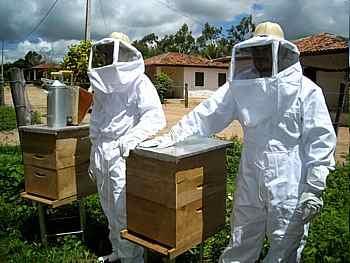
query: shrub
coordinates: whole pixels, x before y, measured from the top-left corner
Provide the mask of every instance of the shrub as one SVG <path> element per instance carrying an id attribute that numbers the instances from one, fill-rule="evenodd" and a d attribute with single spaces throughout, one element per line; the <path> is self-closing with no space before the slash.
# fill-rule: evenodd
<path id="1" fill-rule="evenodd" d="M 155 76 L 154 84 L 157 90 L 161 103 L 164 103 L 165 96 L 167 92 L 171 87 L 172 81 L 170 77 L 166 74 L 165 73 L 161 73 Z"/>
<path id="2" fill-rule="evenodd" d="M 40 112 L 36 111 L 33 111 L 31 117 L 31 122 L 32 126 L 34 124 L 39 124 L 43 123 L 41 121 L 41 116 Z"/>
<path id="3" fill-rule="evenodd" d="M 89 57 L 90 51 L 92 45 L 92 41 L 80 41 L 79 43 L 71 45 L 68 50 L 64 57 L 61 65 L 62 69 L 71 70 L 73 71 L 74 81 L 80 86 L 88 90 L 89 84 L 89 79 L 87 74 Z"/>
<path id="4" fill-rule="evenodd" d="M 311 225 L 306 246 L 303 253 L 303 262 L 309 263 L 314 262 L 325 263 L 334 262 L 350 262 L 350 252 L 349 215 L 350 194 L 349 189 L 350 163 L 345 166 L 340 166 L 327 177 L 327 188 L 323 196 L 324 202 L 324 207 L 320 215 L 314 219 Z"/>
<path id="5" fill-rule="evenodd" d="M 0 109 L 0 131 L 7 131 L 15 129 L 17 125 L 16 120 L 16 115 L 15 110 L 13 107 L 5 106 L 1 106 Z"/>

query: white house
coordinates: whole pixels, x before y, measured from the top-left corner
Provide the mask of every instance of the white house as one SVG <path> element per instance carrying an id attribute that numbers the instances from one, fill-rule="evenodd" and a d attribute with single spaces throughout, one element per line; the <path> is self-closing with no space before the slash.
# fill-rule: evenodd
<path id="1" fill-rule="evenodd" d="M 188 86 L 189 94 L 199 94 L 215 90 L 226 82 L 228 67 L 228 63 L 214 62 L 201 57 L 173 52 L 170 52 L 149 58 L 145 60 L 146 74 L 153 80 L 157 74 L 162 72 L 167 74 L 172 79 L 173 83 L 172 89 L 168 95 L 173 98 L 184 98 L 184 88 L 186 83 Z"/>

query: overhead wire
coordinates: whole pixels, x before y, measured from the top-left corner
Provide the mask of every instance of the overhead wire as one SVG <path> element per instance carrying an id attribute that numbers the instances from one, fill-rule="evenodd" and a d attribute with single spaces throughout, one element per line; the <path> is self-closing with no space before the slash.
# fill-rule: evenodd
<path id="1" fill-rule="evenodd" d="M 106 33 L 108 29 L 110 32 L 110 28 L 107 28 L 106 19 L 105 20 L 105 15 L 102 3 L 102 0 L 99 0 L 100 9 L 104 24 L 105 29 Z"/>
<path id="2" fill-rule="evenodd" d="M 39 22 L 30 32 L 30 33 L 25 36 L 24 40 L 28 39 L 40 26 L 45 20 L 49 15 L 56 5 L 58 1 L 59 0 L 55 0 L 48 10 L 44 16 Z"/>
<path id="3" fill-rule="evenodd" d="M 183 12 L 179 9 L 171 5 L 167 2 L 164 2 L 160 0 L 153 0 L 155 1 L 171 10 L 175 12 L 184 17 L 188 18 L 193 21 L 200 24 L 200 25 L 204 26 L 205 23 L 202 21 L 198 19 L 196 19 L 189 15 Z"/>

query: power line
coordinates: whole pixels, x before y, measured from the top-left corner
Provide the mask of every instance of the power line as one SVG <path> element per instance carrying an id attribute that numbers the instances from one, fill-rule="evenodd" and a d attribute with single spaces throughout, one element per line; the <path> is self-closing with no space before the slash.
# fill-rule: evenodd
<path id="1" fill-rule="evenodd" d="M 160 0 L 155 0 L 155 1 L 171 10 L 179 14 L 184 17 L 188 18 L 193 21 L 198 23 L 203 26 L 204 26 L 205 23 L 202 21 L 194 18 L 189 15 L 188 15 L 177 8 L 171 5 L 167 2 L 164 2 Z"/>
<path id="2" fill-rule="evenodd" d="M 103 7 L 102 2 L 103 1 L 99 0 L 101 14 L 102 14 L 103 21 L 104 23 L 105 31 L 107 31 L 107 26 L 105 18 L 105 15 Z"/>
<path id="3" fill-rule="evenodd" d="M 51 11 L 52 11 L 56 4 L 57 4 L 58 0 L 55 0 L 55 1 L 50 7 L 43 18 L 39 21 L 39 22 L 32 30 L 24 39 L 24 40 L 29 38 L 31 35 L 32 34 L 36 31 L 49 15 Z"/>

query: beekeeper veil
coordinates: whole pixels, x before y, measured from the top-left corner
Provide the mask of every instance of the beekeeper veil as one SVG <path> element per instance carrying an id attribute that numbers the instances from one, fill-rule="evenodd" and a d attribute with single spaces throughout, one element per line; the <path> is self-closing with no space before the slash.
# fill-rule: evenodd
<path id="1" fill-rule="evenodd" d="M 284 113 L 292 104 L 296 98 L 301 86 L 302 74 L 302 69 L 299 60 L 299 52 L 296 46 L 292 43 L 275 34 L 267 35 L 258 34 L 247 40 L 237 44 L 233 48 L 228 80 L 233 91 L 234 97 L 240 109 L 241 118 L 244 125 L 251 127 L 255 126 L 262 121 Z"/>
<path id="2" fill-rule="evenodd" d="M 127 90 L 130 87 L 135 85 L 140 76 L 144 74 L 144 62 L 141 53 L 131 45 L 127 36 L 121 33 L 114 32 L 109 38 L 105 38 L 93 44 L 90 54 L 88 75 L 93 89 L 97 89 L 105 93 L 119 92 Z"/>

